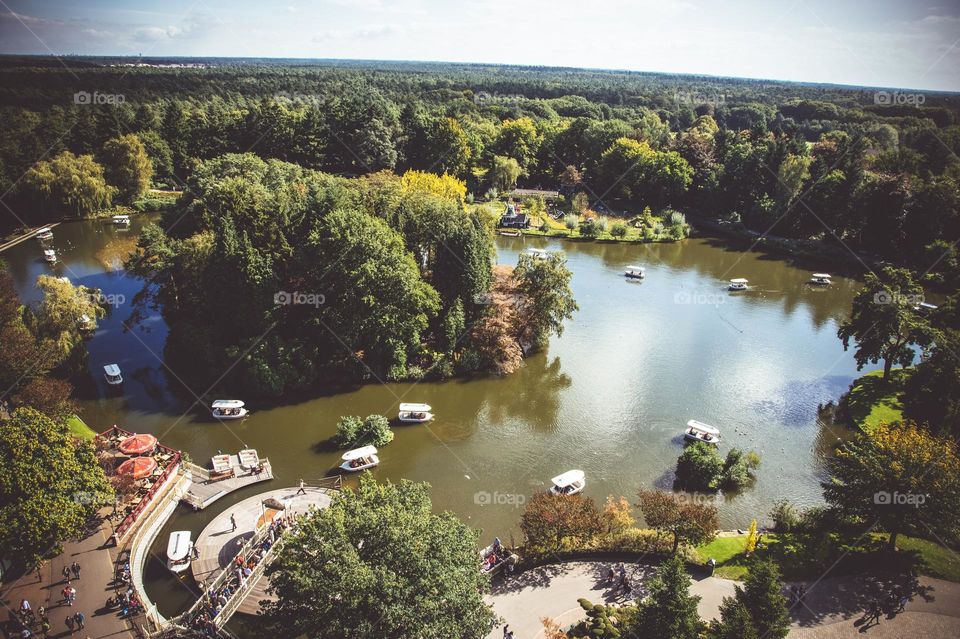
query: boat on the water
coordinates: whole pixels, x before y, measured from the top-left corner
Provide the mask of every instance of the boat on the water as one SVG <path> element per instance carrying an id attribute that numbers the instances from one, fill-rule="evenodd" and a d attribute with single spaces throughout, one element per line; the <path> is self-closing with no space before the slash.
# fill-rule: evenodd
<path id="1" fill-rule="evenodd" d="M 129 226 L 131 222 L 129 215 L 122 214 L 124 215 L 113 215 L 111 219 L 113 224 L 122 227 Z"/>
<path id="2" fill-rule="evenodd" d="M 119 385 L 123 383 L 121 371 L 118 365 L 114 364 L 109 364 L 104 366 L 104 376 L 108 384 L 113 385 Z"/>
<path id="3" fill-rule="evenodd" d="M 49 263 L 53 263 L 57 262 L 57 258 L 56 253 L 54 249 L 44 249 L 43 252 L 44 260 Z"/>
<path id="4" fill-rule="evenodd" d="M 721 440 L 719 428 L 694 420 L 689 420 L 687 424 L 687 429 L 684 434 L 684 438 L 690 441 L 698 441 L 718 445 Z"/>
<path id="5" fill-rule="evenodd" d="M 494 542 L 479 552 L 481 565 L 480 570 L 485 573 L 493 576 L 499 573 L 505 568 L 511 571 L 518 562 L 519 558 L 517 554 L 503 545 L 499 538 L 495 538 Z"/>
<path id="6" fill-rule="evenodd" d="M 398 417 L 399 421 L 406 423 L 423 423 L 433 419 L 432 409 L 430 405 L 422 403 L 401 403 L 399 407 L 399 413 Z"/>
<path id="7" fill-rule="evenodd" d="M 822 273 L 813 273 L 808 283 L 812 285 L 829 286 L 832 282 L 830 274 Z"/>
<path id="8" fill-rule="evenodd" d="M 35 235 L 36 238 L 41 241 L 48 241 L 53 239 L 53 235 L 51 227 L 43 227 L 37 231 Z"/>
<path id="9" fill-rule="evenodd" d="M 339 467 L 346 472 L 357 472 L 372 468 L 379 464 L 379 460 L 376 447 L 370 445 L 347 451 L 342 457 L 343 462 Z"/>
<path id="10" fill-rule="evenodd" d="M 525 252 L 526 254 L 535 258 L 536 259 L 549 259 L 549 254 L 546 250 L 537 248 L 528 248 Z"/>
<path id="11" fill-rule="evenodd" d="M 553 484 L 549 491 L 555 495 L 574 495 L 583 491 L 585 487 L 585 473 L 581 470 L 570 470 L 555 477 L 551 480 Z"/>
<path id="12" fill-rule="evenodd" d="M 640 266 L 631 265 L 626 267 L 624 274 L 626 278 L 635 279 L 641 279 L 645 277 L 644 268 Z"/>
<path id="13" fill-rule="evenodd" d="M 729 281 L 728 290 L 731 291 L 744 291 L 748 289 L 748 280 L 744 278 L 736 278 Z"/>
<path id="14" fill-rule="evenodd" d="M 240 419 L 248 415 L 248 410 L 244 408 L 244 402 L 240 400 L 216 400 L 211 404 L 212 412 L 212 416 L 216 419 L 227 420 Z"/>
<path id="15" fill-rule="evenodd" d="M 176 531 L 170 534 L 167 549 L 167 565 L 168 569 L 175 573 L 182 573 L 190 567 L 193 545 L 190 531 Z"/>

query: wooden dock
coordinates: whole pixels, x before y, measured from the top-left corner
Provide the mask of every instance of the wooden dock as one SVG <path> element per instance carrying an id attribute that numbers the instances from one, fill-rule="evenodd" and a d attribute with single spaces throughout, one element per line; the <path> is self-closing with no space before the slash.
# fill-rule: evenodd
<path id="1" fill-rule="evenodd" d="M 211 471 L 191 463 L 184 464 L 187 473 L 193 483 L 184 496 L 182 501 L 197 510 L 202 510 L 222 497 L 232 492 L 257 483 L 268 481 L 273 479 L 272 469 L 268 458 L 262 458 L 260 472 L 244 469 L 237 466 L 233 475 L 227 478 L 221 479 L 211 478 Z"/>

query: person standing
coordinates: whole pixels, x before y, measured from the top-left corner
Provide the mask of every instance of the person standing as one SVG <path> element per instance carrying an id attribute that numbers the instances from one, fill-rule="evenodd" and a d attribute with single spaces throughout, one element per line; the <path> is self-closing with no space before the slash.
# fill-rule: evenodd
<path id="1" fill-rule="evenodd" d="M 64 565 L 62 571 L 62 575 L 64 579 L 64 580 L 69 581 L 71 575 L 70 571 L 70 567 L 68 565 Z"/>
<path id="2" fill-rule="evenodd" d="M 75 627 L 75 620 L 74 616 L 70 615 L 65 618 L 65 623 L 71 636 L 74 633 Z"/>
<path id="3" fill-rule="evenodd" d="M 50 623 L 48 617 L 43 616 L 41 620 L 41 631 L 44 637 L 49 637 L 49 633 L 51 628 Z"/>
<path id="4" fill-rule="evenodd" d="M 236 531 L 237 527 L 236 519 L 234 514 L 230 514 L 230 520 L 232 527 L 232 532 Z"/>
<path id="5" fill-rule="evenodd" d="M 80 564 L 76 561 L 74 561 L 71 566 L 71 570 L 77 580 L 81 579 L 80 578 L 81 568 Z"/>
<path id="6" fill-rule="evenodd" d="M 302 477 L 299 480 L 299 488 L 296 494 L 299 495 L 303 494 L 304 495 L 306 494 L 305 487 L 305 483 Z"/>
<path id="7" fill-rule="evenodd" d="M 85 626 L 85 616 L 82 612 L 78 611 L 74 616 L 76 624 L 78 629 L 83 629 Z"/>

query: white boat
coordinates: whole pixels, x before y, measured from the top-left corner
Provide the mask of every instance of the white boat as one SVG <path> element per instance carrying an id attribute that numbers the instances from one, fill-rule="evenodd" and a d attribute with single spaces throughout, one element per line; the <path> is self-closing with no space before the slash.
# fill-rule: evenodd
<path id="1" fill-rule="evenodd" d="M 830 274 L 820 273 L 813 273 L 809 282 L 809 284 L 816 285 L 830 285 L 832 282 Z"/>
<path id="2" fill-rule="evenodd" d="M 240 419 L 248 415 L 248 410 L 244 408 L 244 402 L 240 400 L 216 400 L 211 404 L 212 412 L 212 416 L 216 419 Z"/>
<path id="3" fill-rule="evenodd" d="M 211 462 L 214 473 L 223 473 L 229 471 L 232 467 L 230 455 L 221 453 L 212 457 Z"/>
<path id="4" fill-rule="evenodd" d="M 691 441 L 699 441 L 716 445 L 721 441 L 720 432 L 716 427 L 694 420 L 690 420 L 687 424 L 688 429 L 684 432 L 684 438 Z"/>
<path id="5" fill-rule="evenodd" d="M 87 332 L 94 331 L 97 325 L 95 320 L 90 317 L 86 314 L 82 314 L 78 320 L 78 324 L 81 331 Z"/>
<path id="6" fill-rule="evenodd" d="M 479 570 L 492 576 L 496 575 L 508 566 L 515 566 L 520 558 L 515 553 L 503 545 L 499 538 L 495 538 L 494 542 L 479 552 L 481 566 Z"/>
<path id="7" fill-rule="evenodd" d="M 124 226 L 130 226 L 130 215 L 115 215 L 111 218 L 113 225 Z"/>
<path id="8" fill-rule="evenodd" d="M 624 272 L 625 277 L 635 279 L 642 279 L 645 275 L 644 268 L 639 266 L 631 265 L 627 266 Z"/>
<path id="9" fill-rule="evenodd" d="M 432 409 L 430 405 L 421 403 L 401 403 L 399 407 L 399 421 L 406 423 L 423 423 L 433 419 Z"/>
<path id="10" fill-rule="evenodd" d="M 938 309 L 938 306 L 930 303 L 924 302 L 920 302 L 919 304 L 913 307 L 914 311 L 925 313 L 934 311 Z"/>
<path id="11" fill-rule="evenodd" d="M 35 237 L 39 240 L 43 241 L 47 241 L 53 239 L 53 235 L 52 231 L 50 227 L 43 227 L 36 232 Z"/>
<path id="12" fill-rule="evenodd" d="M 54 249 L 44 249 L 43 252 L 44 260 L 49 263 L 56 263 L 57 259 L 56 253 Z"/>
<path id="13" fill-rule="evenodd" d="M 377 466 L 380 460 L 377 455 L 377 448 L 371 445 L 347 451 L 342 457 L 343 462 L 339 467 L 346 472 L 359 472 Z"/>
<path id="14" fill-rule="evenodd" d="M 555 495 L 574 495 L 582 492 L 585 487 L 585 473 L 581 470 L 571 470 L 557 476 L 552 479 L 553 485 L 550 489 L 550 492 Z"/>
<path id="15" fill-rule="evenodd" d="M 185 571 L 189 568 L 191 561 L 191 555 L 193 547 L 190 531 L 176 531 L 170 534 L 167 550 L 167 566 L 173 573 L 181 573 Z"/>
<path id="16" fill-rule="evenodd" d="M 527 255 L 529 255 L 537 259 L 549 259 L 549 254 L 546 250 L 542 249 L 534 248 L 529 248 L 525 251 Z"/>
<path id="17" fill-rule="evenodd" d="M 109 364 L 104 366 L 104 375 L 108 384 L 113 385 L 119 385 L 123 383 L 121 371 L 118 365 L 114 364 Z"/>
<path id="18" fill-rule="evenodd" d="M 260 460 L 258 452 L 256 449 L 244 449 L 238 452 L 238 459 L 241 467 L 248 469 L 254 469 L 260 466 Z"/>
<path id="19" fill-rule="evenodd" d="M 743 291 L 748 289 L 748 280 L 743 278 L 736 278 L 729 281 L 728 290 L 733 291 Z"/>

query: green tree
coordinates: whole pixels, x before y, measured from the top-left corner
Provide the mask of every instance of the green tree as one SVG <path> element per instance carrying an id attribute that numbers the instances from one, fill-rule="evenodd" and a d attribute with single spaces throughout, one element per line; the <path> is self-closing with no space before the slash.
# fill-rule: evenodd
<path id="1" fill-rule="evenodd" d="M 647 525 L 673 537 L 673 553 L 676 553 L 681 542 L 698 545 L 711 541 L 719 528 L 716 507 L 708 503 L 699 503 L 676 493 L 654 490 L 642 490 L 638 492 L 639 500 L 638 506 L 641 510 Z"/>
<path id="2" fill-rule="evenodd" d="M 58 209 L 64 208 L 79 216 L 87 215 L 110 205 L 115 189 L 107 184 L 102 166 L 90 155 L 77 156 L 67 150 L 48 161 L 46 160 L 38 162 L 24 174 L 22 188 L 29 198 L 39 202 L 46 208 L 56 213 Z"/>
<path id="3" fill-rule="evenodd" d="M 60 553 L 63 541 L 79 536 L 99 506 L 112 498 L 112 490 L 94 453 L 92 444 L 79 441 L 71 436 L 66 426 L 29 407 L 22 407 L 15 410 L 9 419 L 0 419 L 0 456 L 5 461 L 0 466 L 0 543 L 8 557 L 21 559 L 31 568 L 44 558 Z"/>
<path id="4" fill-rule="evenodd" d="M 501 192 L 507 192 L 512 190 L 521 174 L 522 170 L 516 159 L 506 156 L 494 155 L 490 171 L 490 177 L 494 188 Z"/>
<path id="5" fill-rule="evenodd" d="M 915 311 L 914 307 L 923 299 L 923 288 L 914 281 L 910 270 L 886 266 L 882 271 L 882 278 L 870 272 L 864 278 L 865 285 L 854 298 L 850 317 L 839 326 L 838 335 L 847 350 L 852 340 L 856 342 L 855 359 L 860 370 L 868 363 L 884 362 L 884 382 L 888 379 L 890 370 L 894 364 L 909 366 L 914 358 L 913 344 L 926 345 L 930 341 L 931 331 L 928 321 Z"/>
<path id="6" fill-rule="evenodd" d="M 534 160 L 541 141 L 541 138 L 532 119 L 524 117 L 514 120 L 508 120 L 504 122 L 493 144 L 493 151 L 496 155 L 515 159 L 522 173 L 526 173 Z"/>
<path id="7" fill-rule="evenodd" d="M 703 625 L 696 610 L 700 597 L 689 595 L 690 578 L 686 572 L 682 558 L 675 553 L 661 564 L 656 575 L 647 585 L 648 596 L 638 603 L 634 632 L 636 636 L 652 639 L 700 639 Z"/>
<path id="8" fill-rule="evenodd" d="M 724 468 L 724 461 L 714 445 L 703 442 L 695 442 L 685 447 L 678 459 L 676 473 L 676 482 L 678 486 L 690 490 L 718 490 L 722 479 Z"/>
<path id="9" fill-rule="evenodd" d="M 96 320 L 104 317 L 106 312 L 101 302 L 106 302 L 101 290 L 79 285 L 75 286 L 67 280 L 51 276 L 39 275 L 36 286 L 42 291 L 43 296 L 36 313 L 37 334 L 42 338 L 50 340 L 64 359 L 83 343 L 83 335 L 81 331 L 83 315 L 90 319 L 95 327 Z"/>
<path id="10" fill-rule="evenodd" d="M 748 611 L 757 635 L 774 639 L 783 639 L 788 635 L 790 628 L 790 619 L 787 607 L 787 601 L 782 592 L 783 586 L 778 567 L 770 559 L 756 559 L 751 562 L 742 589 L 738 584 L 735 588 L 735 599 Z M 724 599 L 724 605 L 730 600 Z"/>
<path id="11" fill-rule="evenodd" d="M 564 320 L 570 319 L 579 308 L 574 298 L 570 283 L 573 275 L 566 265 L 566 259 L 558 253 L 551 253 L 545 258 L 530 255 L 525 253 L 520 256 L 514 275 L 517 285 L 517 292 L 521 299 L 518 312 L 518 326 L 520 330 L 520 340 L 538 347 L 545 345 L 551 333 L 562 335 Z"/>
<path id="12" fill-rule="evenodd" d="M 463 639 L 483 639 L 493 628 L 495 616 L 482 599 L 489 582 L 477 567 L 477 533 L 449 513 L 434 514 L 427 485 L 408 482 L 379 484 L 371 477 L 363 476 L 356 490 L 341 491 L 328 508 L 317 510 L 301 519 L 296 532 L 281 546 L 276 560 L 268 569 L 271 591 L 278 599 L 265 605 L 265 619 L 272 620 L 275 636 L 305 636 L 334 639 L 346 636 L 403 639 L 411 637 L 459 637 Z"/>
<path id="13" fill-rule="evenodd" d="M 712 621 L 707 633 L 708 639 L 760 639 L 757 629 L 753 626 L 753 620 L 748 609 L 736 598 L 725 597 L 720 606 L 720 618 Z"/>
<path id="14" fill-rule="evenodd" d="M 106 141 L 101 155 L 107 182 L 117 188 L 119 198 L 126 203 L 130 203 L 144 194 L 148 190 L 153 173 L 153 165 L 147 153 L 145 145 L 136 134 L 128 134 Z"/>
<path id="15" fill-rule="evenodd" d="M 858 519 L 868 526 L 879 525 L 889 533 L 888 548 L 895 549 L 897 536 L 901 531 L 916 530 L 938 531 L 947 536 L 952 535 L 951 529 L 960 518 L 960 463 L 955 442 L 951 439 L 938 437 L 909 423 L 893 427 L 881 424 L 869 434 L 861 434 L 840 447 L 831 463 L 831 477 L 823 484 L 825 500 L 844 516 Z"/>

